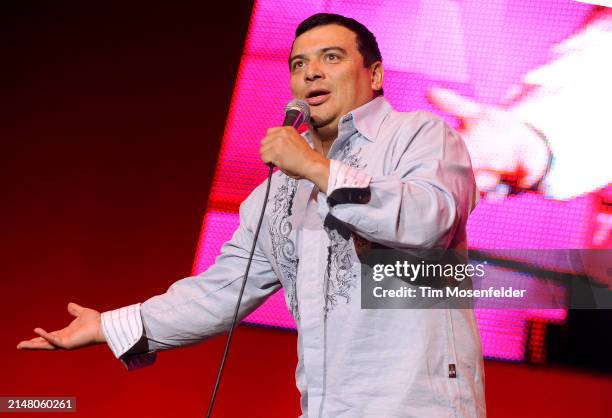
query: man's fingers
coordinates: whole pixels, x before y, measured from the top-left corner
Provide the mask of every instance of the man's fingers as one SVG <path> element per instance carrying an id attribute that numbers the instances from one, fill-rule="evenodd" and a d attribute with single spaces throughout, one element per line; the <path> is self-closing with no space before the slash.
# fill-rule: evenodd
<path id="1" fill-rule="evenodd" d="M 269 136 L 265 136 L 261 141 L 260 146 L 264 146 L 269 144 L 269 143 L 275 139 L 276 138 Z"/>
<path id="2" fill-rule="evenodd" d="M 274 161 L 269 155 L 265 154 L 261 154 L 261 159 L 264 164 L 268 164 L 270 163 L 274 164 Z"/>
<path id="3" fill-rule="evenodd" d="M 268 144 L 266 145 L 262 145 L 260 149 L 260 156 L 263 162 L 266 163 L 273 162 L 273 163 L 277 162 L 278 153 L 275 149 L 275 145 L 273 144 Z"/>
<path id="4" fill-rule="evenodd" d="M 53 350 L 57 348 L 42 337 L 38 337 L 31 339 L 22 341 L 17 345 L 17 349 L 24 350 L 33 350 L 40 349 Z"/>
<path id="5" fill-rule="evenodd" d="M 427 97 L 429 101 L 441 110 L 447 113 L 458 117 L 464 119 L 474 118 L 481 114 L 483 110 L 480 104 L 453 91 L 445 88 L 434 87 L 427 92 Z"/>
<path id="6" fill-rule="evenodd" d="M 54 333 L 49 333 L 44 330 L 44 329 L 40 328 L 36 328 L 35 327 L 34 332 L 52 344 L 56 346 L 61 347 L 63 346 L 60 338 Z"/>
<path id="7" fill-rule="evenodd" d="M 279 134 L 269 133 L 267 136 L 262 139 L 261 143 L 262 147 L 264 145 L 270 145 L 275 143 L 276 141 L 284 139 Z"/>
<path id="8" fill-rule="evenodd" d="M 266 143 L 262 142 L 262 144 L 260 146 L 260 152 L 264 152 L 268 150 L 273 147 L 273 144 L 271 144 L 267 142 Z"/>
<path id="9" fill-rule="evenodd" d="M 74 316 L 78 316 L 82 313 L 85 308 L 75 303 L 71 302 L 70 302 L 67 307 L 68 312 L 72 315 Z"/>

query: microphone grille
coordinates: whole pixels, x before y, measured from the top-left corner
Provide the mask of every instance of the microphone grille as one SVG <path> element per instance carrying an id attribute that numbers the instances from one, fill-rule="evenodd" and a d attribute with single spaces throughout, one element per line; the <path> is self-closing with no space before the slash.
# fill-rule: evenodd
<path id="1" fill-rule="evenodd" d="M 308 123 L 310 119 L 310 108 L 307 102 L 303 100 L 299 99 L 294 99 L 287 104 L 285 108 L 285 114 L 290 110 L 297 110 L 303 114 L 303 123 Z"/>

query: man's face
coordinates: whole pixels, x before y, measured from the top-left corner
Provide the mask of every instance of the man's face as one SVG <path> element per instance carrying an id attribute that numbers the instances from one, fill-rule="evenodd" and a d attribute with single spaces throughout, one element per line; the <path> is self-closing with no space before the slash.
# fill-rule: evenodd
<path id="1" fill-rule="evenodd" d="M 364 67 L 363 59 L 357 48 L 357 35 L 341 25 L 331 24 L 314 28 L 304 33 L 295 39 L 290 57 L 291 91 L 294 98 L 306 100 L 310 106 L 312 126 L 318 129 L 326 127 L 337 128 L 340 117 L 371 100 L 375 95 L 374 89 L 380 88 L 378 84 L 383 79 L 377 80 L 375 65 L 368 68 Z"/>

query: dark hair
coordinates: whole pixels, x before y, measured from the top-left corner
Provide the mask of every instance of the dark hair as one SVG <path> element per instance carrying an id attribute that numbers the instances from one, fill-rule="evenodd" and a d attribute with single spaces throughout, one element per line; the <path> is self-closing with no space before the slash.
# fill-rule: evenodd
<path id="1" fill-rule="evenodd" d="M 357 48 L 362 56 L 364 63 L 364 67 L 368 67 L 377 61 L 382 61 L 382 57 L 375 36 L 366 26 L 354 19 L 337 14 L 323 13 L 319 13 L 309 17 L 300 23 L 296 29 L 295 34 L 295 38 L 312 29 L 321 26 L 333 24 L 339 25 L 344 27 L 356 34 Z M 384 93 L 382 87 L 377 93 L 381 95 Z"/>

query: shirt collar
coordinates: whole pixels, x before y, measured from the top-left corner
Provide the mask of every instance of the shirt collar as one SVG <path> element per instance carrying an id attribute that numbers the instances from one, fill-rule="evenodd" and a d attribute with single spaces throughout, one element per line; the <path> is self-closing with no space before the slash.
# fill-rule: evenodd
<path id="1" fill-rule="evenodd" d="M 390 104 L 383 96 L 379 96 L 357 108 L 340 118 L 338 129 L 339 136 L 342 131 L 346 132 L 357 131 L 368 140 L 371 142 L 375 141 L 383 121 L 386 117 L 393 109 Z M 313 149 L 314 147 L 309 131 L 306 131 L 302 134 Z"/>
<path id="2" fill-rule="evenodd" d="M 369 141 L 374 142 L 376 139 L 383 121 L 386 117 L 393 109 L 389 102 L 382 96 L 378 96 L 372 100 L 353 110 L 341 118 L 339 124 L 338 131 L 354 128 L 356 130 Z"/>

